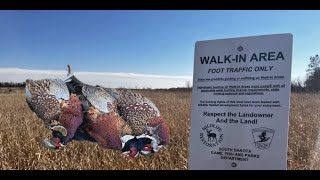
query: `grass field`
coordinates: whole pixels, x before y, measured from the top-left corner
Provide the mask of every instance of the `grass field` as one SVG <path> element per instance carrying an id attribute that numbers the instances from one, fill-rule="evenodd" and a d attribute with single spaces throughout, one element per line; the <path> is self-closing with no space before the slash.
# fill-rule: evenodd
<path id="1" fill-rule="evenodd" d="M 43 148 L 38 142 L 38 138 L 51 135 L 49 130 L 45 129 L 42 122 L 29 109 L 25 102 L 25 98 L 22 90 L 15 90 L 1 89 L 0 92 L 0 158 L 0 169 L 72 169 L 102 169 L 106 170 L 113 169 L 163 169 L 186 170 L 188 166 L 188 150 L 190 126 L 191 100 L 191 91 L 182 91 L 178 92 L 166 91 L 141 91 L 141 93 L 150 98 L 159 108 L 162 114 L 168 121 L 170 128 L 171 138 L 169 147 L 160 151 L 157 155 L 149 157 L 128 158 L 115 151 L 102 149 L 98 145 L 87 142 L 71 142 L 67 147 L 57 151 L 53 151 Z M 289 143 L 288 166 L 289 169 L 320 169 L 320 162 L 318 152 L 319 148 L 317 143 L 317 139 L 319 128 L 320 113 L 318 105 L 320 104 L 320 95 L 310 94 L 292 94 L 291 99 Z"/>

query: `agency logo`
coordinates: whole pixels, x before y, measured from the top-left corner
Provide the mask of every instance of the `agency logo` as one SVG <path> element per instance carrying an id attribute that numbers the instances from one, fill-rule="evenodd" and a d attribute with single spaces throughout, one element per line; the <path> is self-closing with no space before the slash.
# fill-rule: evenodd
<path id="1" fill-rule="evenodd" d="M 253 138 L 255 145 L 256 148 L 263 149 L 268 149 L 270 147 L 275 131 L 275 130 L 269 128 L 263 127 L 260 128 L 252 129 Z"/>
<path id="2" fill-rule="evenodd" d="M 206 146 L 211 147 L 215 147 L 219 145 L 223 140 L 223 136 L 221 127 L 218 126 L 214 124 L 207 124 L 209 125 L 205 125 L 202 129 L 203 132 L 200 133 L 200 139 L 202 143 Z"/>

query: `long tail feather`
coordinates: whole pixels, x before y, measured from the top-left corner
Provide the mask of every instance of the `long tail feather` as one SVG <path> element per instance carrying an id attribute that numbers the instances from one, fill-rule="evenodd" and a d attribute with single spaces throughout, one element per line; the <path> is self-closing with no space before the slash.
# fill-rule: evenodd
<path id="1" fill-rule="evenodd" d="M 75 76 L 74 75 L 70 65 L 69 64 L 67 65 L 68 69 L 68 73 L 66 78 L 62 80 L 65 80 L 63 81 L 67 82 L 71 81 L 71 77 Z"/>

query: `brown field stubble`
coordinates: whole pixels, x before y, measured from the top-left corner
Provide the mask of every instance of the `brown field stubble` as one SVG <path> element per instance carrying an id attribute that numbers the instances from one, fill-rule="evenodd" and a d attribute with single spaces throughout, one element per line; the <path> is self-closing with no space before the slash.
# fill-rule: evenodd
<path id="1" fill-rule="evenodd" d="M 162 150 L 156 155 L 148 157 L 128 158 L 116 151 L 106 150 L 93 143 L 87 142 L 72 142 L 65 148 L 58 151 L 47 150 L 38 143 L 38 139 L 42 137 L 49 137 L 50 133 L 49 130 L 45 129 L 42 122 L 30 110 L 25 102 L 25 97 L 22 90 L 18 90 L 14 89 L 10 91 L 1 89 L 0 94 L 0 160 L 0 169 L 39 169 L 43 170 L 50 169 L 59 170 L 72 169 L 102 169 L 106 170 L 113 169 L 168 169 L 183 170 L 187 169 L 190 126 L 191 100 L 191 91 L 182 91 L 178 92 L 168 91 L 141 91 L 141 93 L 150 98 L 159 108 L 162 114 L 166 119 L 170 127 L 170 146 Z M 289 136 L 288 169 L 320 169 L 317 141 L 319 126 L 320 110 L 319 112 L 320 95 L 310 94 L 295 94 L 293 93 L 291 97 L 290 123 Z"/>

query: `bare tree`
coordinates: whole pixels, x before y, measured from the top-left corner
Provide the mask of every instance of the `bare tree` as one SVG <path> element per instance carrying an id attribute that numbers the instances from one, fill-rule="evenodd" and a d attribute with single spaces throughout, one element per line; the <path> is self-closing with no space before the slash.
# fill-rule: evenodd
<path id="1" fill-rule="evenodd" d="M 310 57 L 310 62 L 308 66 L 307 72 L 308 74 L 305 84 L 308 91 L 318 92 L 320 89 L 320 59 L 319 55 L 315 55 L 315 56 Z"/>
<path id="2" fill-rule="evenodd" d="M 191 84 L 190 81 L 186 81 L 186 86 L 187 88 L 191 88 Z"/>

